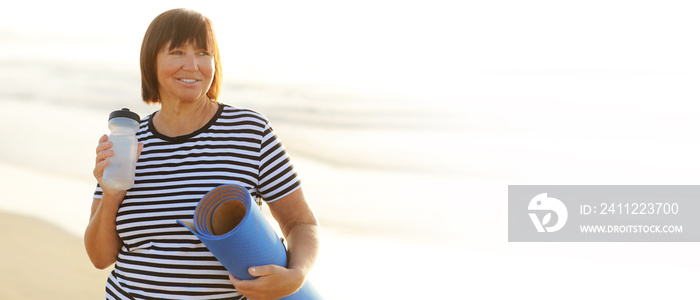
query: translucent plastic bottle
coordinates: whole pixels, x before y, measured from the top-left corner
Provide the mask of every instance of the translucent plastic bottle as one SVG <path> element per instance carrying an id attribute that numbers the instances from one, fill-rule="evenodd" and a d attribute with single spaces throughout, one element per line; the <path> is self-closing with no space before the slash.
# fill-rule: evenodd
<path id="1" fill-rule="evenodd" d="M 111 131 L 109 139 L 113 144 L 112 148 L 114 155 L 107 158 L 109 164 L 104 170 L 102 183 L 105 187 L 118 190 L 129 190 L 134 184 L 135 167 L 137 158 L 137 150 L 138 142 L 135 135 L 139 128 L 139 116 L 125 107 L 121 110 L 115 111 L 110 114 L 109 119 L 108 126 Z"/>

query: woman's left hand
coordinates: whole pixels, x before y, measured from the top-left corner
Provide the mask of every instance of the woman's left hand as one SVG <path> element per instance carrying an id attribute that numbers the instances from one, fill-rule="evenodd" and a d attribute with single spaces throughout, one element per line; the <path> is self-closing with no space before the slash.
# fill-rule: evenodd
<path id="1" fill-rule="evenodd" d="M 301 272 L 275 265 L 252 266 L 248 270 L 251 275 L 259 278 L 248 280 L 239 280 L 229 273 L 229 277 L 232 283 L 238 291 L 240 293 L 250 300 L 259 300 L 278 299 L 282 297 L 287 296 L 299 290 L 302 286 L 305 280 Z"/>

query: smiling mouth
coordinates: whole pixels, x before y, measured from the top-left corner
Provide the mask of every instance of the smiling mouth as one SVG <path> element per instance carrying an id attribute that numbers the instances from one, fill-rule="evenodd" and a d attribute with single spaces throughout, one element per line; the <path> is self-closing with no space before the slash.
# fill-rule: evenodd
<path id="1" fill-rule="evenodd" d="M 194 83 L 198 81 L 199 80 L 191 79 L 178 79 L 181 81 L 187 83 Z"/>

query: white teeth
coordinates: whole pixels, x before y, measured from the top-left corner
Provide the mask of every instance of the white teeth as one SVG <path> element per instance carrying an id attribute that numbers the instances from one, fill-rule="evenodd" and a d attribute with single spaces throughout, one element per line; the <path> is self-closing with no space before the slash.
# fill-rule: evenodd
<path id="1" fill-rule="evenodd" d="M 182 81 L 186 83 L 193 83 L 197 81 L 193 79 L 192 79 L 179 79 Z"/>

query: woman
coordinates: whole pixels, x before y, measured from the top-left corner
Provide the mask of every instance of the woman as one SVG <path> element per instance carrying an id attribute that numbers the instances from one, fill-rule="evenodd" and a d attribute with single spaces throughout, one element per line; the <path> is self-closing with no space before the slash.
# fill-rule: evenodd
<path id="1" fill-rule="evenodd" d="M 186 298 L 219 299 L 275 299 L 291 294 L 301 287 L 317 256 L 319 241 L 319 226 L 304 198 L 300 183 L 283 147 L 264 117 L 252 111 L 233 107 L 217 102 L 221 81 L 221 69 L 218 47 L 210 20 L 193 10 L 176 9 L 165 12 L 154 19 L 146 32 L 141 50 L 142 94 L 144 102 L 161 104 L 160 110 L 142 119 L 137 136 L 140 143 L 135 185 L 128 192 L 101 187 L 103 171 L 113 153 L 106 135 L 102 136 L 97 147 L 94 174 L 99 184 L 92 205 L 90 221 L 85 233 L 85 246 L 92 263 L 102 270 L 117 262 L 107 281 L 106 297 L 110 299 Z M 258 279 L 240 280 L 230 275 L 196 237 L 175 222 L 179 219 L 191 219 L 199 199 L 216 186 L 233 183 L 247 187 L 252 196 L 265 200 L 288 242 L 289 258 L 287 268 L 271 265 L 250 267 L 249 272 Z"/>

